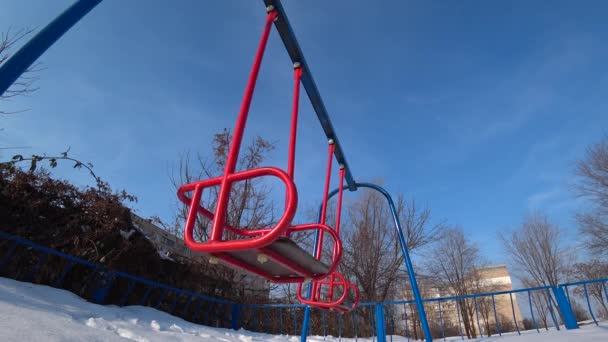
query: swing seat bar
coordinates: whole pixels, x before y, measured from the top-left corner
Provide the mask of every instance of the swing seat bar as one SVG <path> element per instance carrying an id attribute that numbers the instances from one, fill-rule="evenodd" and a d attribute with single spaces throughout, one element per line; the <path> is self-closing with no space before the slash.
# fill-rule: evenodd
<path id="1" fill-rule="evenodd" d="M 313 281 L 310 286 L 312 287 L 312 295 L 310 299 L 302 295 L 303 283 L 298 284 L 297 295 L 299 300 L 304 304 L 327 311 L 344 313 L 349 312 L 355 309 L 359 303 L 360 295 L 358 288 L 353 284 L 347 281 L 345 277 L 340 272 L 333 272 L 330 276 L 322 279 Z M 341 295 L 334 301 L 336 292 Z M 324 286 L 328 288 L 326 291 L 323 291 Z"/>
<path id="2" fill-rule="evenodd" d="M 334 271 L 338 266 L 342 256 L 342 244 L 335 230 L 324 224 L 316 223 L 297 225 L 291 225 L 297 204 L 297 193 L 295 185 L 288 175 L 280 169 L 272 167 L 262 167 L 234 173 L 184 185 L 178 189 L 178 198 L 189 207 L 184 234 L 184 240 L 189 249 L 210 255 L 210 262 L 221 262 L 234 268 L 243 270 L 276 283 L 294 283 L 323 278 Z M 210 187 L 221 186 L 230 186 L 235 182 L 256 178 L 264 176 L 273 176 L 279 178 L 286 185 L 286 205 L 282 216 L 273 227 L 260 229 L 237 228 L 225 223 L 220 226 L 213 225 L 209 240 L 202 242 L 196 241 L 194 237 L 194 229 L 198 214 L 214 222 L 218 214 L 226 216 L 227 206 L 224 212 L 212 212 L 201 205 L 203 190 Z M 318 231 L 329 234 L 334 241 L 333 247 L 336 251 L 330 265 L 325 264 L 304 250 L 286 236 L 304 231 Z M 223 240 L 223 234 L 225 230 L 234 234 L 235 238 Z"/>

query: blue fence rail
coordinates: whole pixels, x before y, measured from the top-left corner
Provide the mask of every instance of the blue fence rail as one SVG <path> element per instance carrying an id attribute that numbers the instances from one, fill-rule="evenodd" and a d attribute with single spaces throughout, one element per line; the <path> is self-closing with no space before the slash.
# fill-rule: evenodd
<path id="1" fill-rule="evenodd" d="M 39 245 L 32 242 L 0 231 L 0 275 L 11 275 L 18 280 L 33 282 L 70 290 L 97 304 L 139 305 L 152 307 L 196 323 L 219 327 L 234 328 L 233 316 L 238 313 L 239 304 L 170 286 L 122 272 L 111 270 L 103 265 L 87 261 L 62 252 Z M 48 267 L 52 262 L 56 267 Z M 60 272 L 50 271 L 60 269 Z"/>
<path id="2" fill-rule="evenodd" d="M 86 299 L 99 304 L 138 305 L 153 307 L 195 323 L 211 326 L 293 336 L 301 335 L 306 307 L 301 304 L 246 304 L 232 302 L 177 288 L 108 268 L 0 231 L 0 275 L 11 274 L 19 280 L 44 284 L 73 291 Z M 579 322 L 595 324 L 608 317 L 608 278 L 560 284 L 557 288 L 548 286 L 452 297 L 428 298 L 423 300 L 424 305 L 433 338 L 444 340 L 448 337 L 486 337 L 508 333 L 521 335 L 524 331 L 538 333 L 551 329 L 576 328 Z M 424 334 L 418 313 L 418 305 L 414 300 L 377 303 L 361 303 L 357 309 L 345 314 L 330 313 L 311 309 L 307 335 L 348 337 L 357 339 L 371 337 L 379 342 L 390 340 L 395 336 L 405 336 L 408 340 L 424 340 Z M 47 267 L 52 262 L 56 267 Z"/>

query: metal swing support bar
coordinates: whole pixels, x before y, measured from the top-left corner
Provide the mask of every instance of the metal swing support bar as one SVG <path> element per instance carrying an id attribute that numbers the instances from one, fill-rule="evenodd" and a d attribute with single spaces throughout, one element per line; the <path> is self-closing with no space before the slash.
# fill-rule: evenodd
<path id="1" fill-rule="evenodd" d="M 14 82 L 52 45 L 73 26 L 103 0 L 78 0 L 52 21 L 34 36 L 3 64 L 0 68 L 0 96 L 5 93 Z"/>
<path id="2" fill-rule="evenodd" d="M 265 6 L 273 6 L 279 15 L 274 23 L 277 30 L 293 63 L 299 63 L 302 69 L 302 76 L 301 81 L 316 114 L 328 140 L 333 140 L 335 144 L 334 154 L 339 165 L 343 165 L 345 169 L 345 178 L 349 191 L 356 191 L 356 184 L 348 164 L 337 135 L 308 65 L 303 54 L 294 32 L 290 24 L 282 4 L 280 0 L 264 0 Z"/>
<path id="3" fill-rule="evenodd" d="M 433 340 L 425 311 L 422 297 L 420 293 L 413 266 L 409 253 L 401 224 L 394 201 L 388 192 L 380 186 L 372 183 L 355 183 L 355 189 L 362 188 L 368 188 L 380 192 L 387 200 L 399 239 L 400 245 L 406 266 L 416 306 L 418 310 L 420 320 L 425 338 L 427 342 L 432 342 Z M 301 335 L 301 342 L 306 342 L 310 323 L 310 307 L 306 306 L 304 314 Z M 377 331 L 377 338 L 378 342 L 386 342 L 385 331 Z M 319 231 L 316 233 L 314 246 L 314 252 L 316 253 L 318 246 L 317 244 L 320 237 Z M 329 193 L 328 199 L 330 199 L 339 192 L 339 188 Z M 309 286 L 308 293 L 309 299 L 312 294 L 312 286 Z M 319 222 L 321 218 L 322 207 L 319 211 Z"/>

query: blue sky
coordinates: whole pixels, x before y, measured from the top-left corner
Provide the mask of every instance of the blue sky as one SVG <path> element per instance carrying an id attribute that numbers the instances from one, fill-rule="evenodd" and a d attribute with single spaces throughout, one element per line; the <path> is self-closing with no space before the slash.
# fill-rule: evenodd
<path id="1" fill-rule="evenodd" d="M 401 193 L 431 207 L 435 219 L 459 225 L 478 243 L 489 262 L 507 262 L 496 233 L 519 223 L 526 210 L 541 209 L 568 231 L 573 242 L 577 236 L 572 214 L 580 205 L 571 191 L 573 163 L 583 155 L 585 147 L 603 137 L 608 121 L 605 92 L 608 87 L 607 3 L 600 1 L 567 2 L 513 1 L 386 1 L 379 3 L 356 1 L 288 1 L 284 4 L 338 133 L 355 178 L 360 181 L 379 180 L 394 194 Z M 46 69 L 40 73 L 39 91 L 29 97 L 2 104 L 7 109 L 29 108 L 27 113 L 1 118 L 0 146 L 31 146 L 19 153 L 58 153 L 71 146 L 73 156 L 95 163 L 95 171 L 116 188 L 123 188 L 140 197 L 136 207 L 140 215 L 169 218 L 175 205 L 175 194 L 168 177 L 180 151 L 205 152 L 213 133 L 227 127 L 232 129 L 265 15 L 261 1 L 119 1 L 105 0 L 40 59 Z M 277 34 L 273 31 L 253 103 L 246 140 L 258 134 L 279 142 L 269 164 L 285 162 L 292 79 L 291 64 Z M 302 207 L 310 206 L 320 198 L 326 147 L 325 139 L 309 104 L 303 97 L 296 176 Z M 72 2 L 67 0 L 2 0 L 1 29 L 43 26 Z M 83 185 L 89 181 L 84 174 L 63 166 L 56 173 Z"/>

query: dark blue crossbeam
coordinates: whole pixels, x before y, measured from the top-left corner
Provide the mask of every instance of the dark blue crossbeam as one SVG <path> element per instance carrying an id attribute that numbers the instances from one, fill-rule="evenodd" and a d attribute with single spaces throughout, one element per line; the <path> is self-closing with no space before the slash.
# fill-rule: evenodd
<path id="1" fill-rule="evenodd" d="M 328 139 L 332 139 L 335 143 L 335 147 L 334 154 L 339 164 L 344 166 L 345 170 L 345 179 L 350 191 L 356 191 L 356 185 L 335 130 L 315 82 L 309 66 L 306 61 L 280 0 L 264 0 L 265 6 L 272 6 L 278 11 L 278 17 L 275 22 L 275 26 L 293 63 L 300 63 L 303 72 L 301 81 L 322 127 Z"/>

